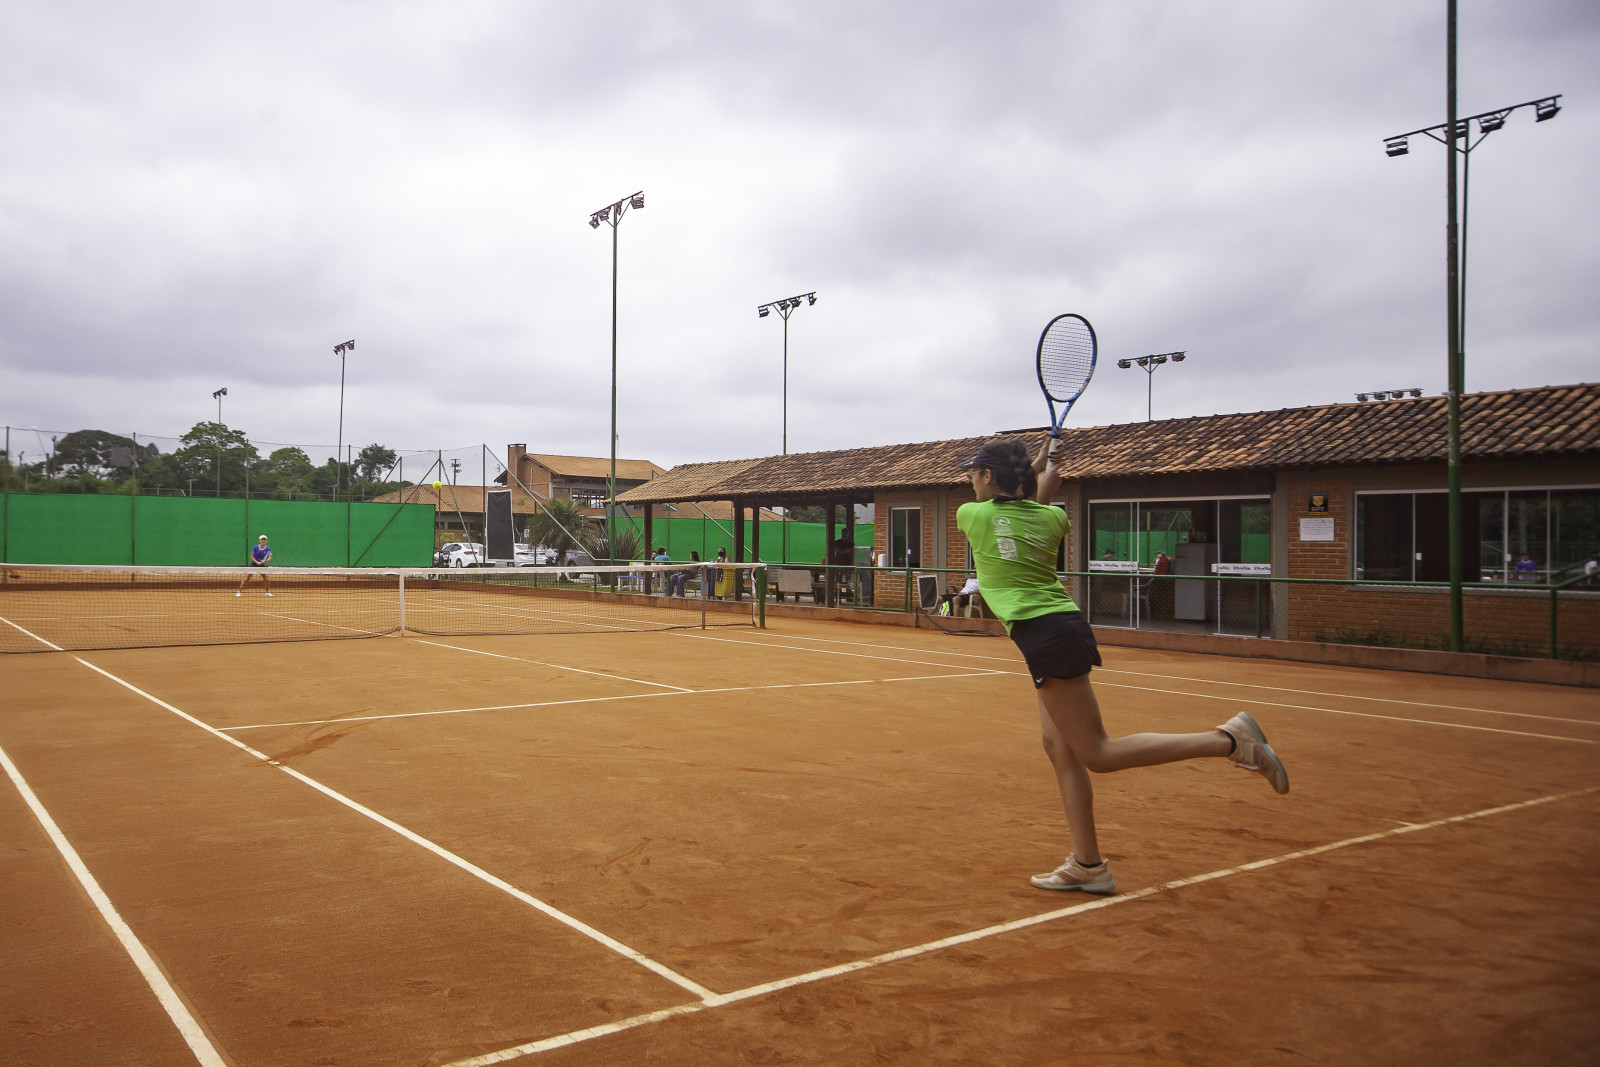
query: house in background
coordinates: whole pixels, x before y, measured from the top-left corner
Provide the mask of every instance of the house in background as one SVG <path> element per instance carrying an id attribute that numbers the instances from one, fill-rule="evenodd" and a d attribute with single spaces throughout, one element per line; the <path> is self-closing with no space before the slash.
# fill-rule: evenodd
<path id="1" fill-rule="evenodd" d="M 545 499 L 567 499 L 593 517 L 604 516 L 607 487 L 611 466 L 609 457 L 584 457 L 529 453 L 524 442 L 507 445 L 507 468 L 522 486 Z M 617 458 L 616 463 L 616 486 L 618 494 L 664 475 L 665 470 L 649 460 Z M 509 481 L 503 471 L 494 481 L 503 487 Z"/>

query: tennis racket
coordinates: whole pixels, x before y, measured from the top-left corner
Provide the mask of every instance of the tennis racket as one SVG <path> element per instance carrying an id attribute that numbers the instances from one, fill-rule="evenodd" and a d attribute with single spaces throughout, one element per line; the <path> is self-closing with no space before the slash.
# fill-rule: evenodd
<path id="1" fill-rule="evenodd" d="M 1094 372 L 1097 355 L 1097 339 L 1092 325 L 1081 315 L 1070 313 L 1056 316 L 1042 332 L 1037 349 L 1037 372 L 1040 385 L 1049 406 L 1051 419 L 1050 432 L 1052 437 L 1059 437 L 1060 428 L 1071 408 L 1086 388 Z"/>

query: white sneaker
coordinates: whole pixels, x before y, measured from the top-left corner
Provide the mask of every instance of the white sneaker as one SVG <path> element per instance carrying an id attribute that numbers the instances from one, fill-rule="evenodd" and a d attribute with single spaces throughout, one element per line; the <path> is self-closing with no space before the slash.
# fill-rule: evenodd
<path id="1" fill-rule="evenodd" d="M 1081 864 L 1072 856 L 1068 856 L 1062 865 L 1054 871 L 1046 874 L 1032 876 L 1030 880 L 1036 888 L 1064 891 L 1078 891 L 1101 895 L 1114 893 L 1117 889 L 1108 862 L 1103 860 L 1097 867 L 1087 867 Z"/>
<path id="2" fill-rule="evenodd" d="M 1281 760 L 1267 742 L 1263 732 L 1248 713 L 1241 712 L 1217 728 L 1235 740 L 1235 750 L 1229 757 L 1238 767 L 1256 772 L 1266 777 L 1278 794 L 1286 794 L 1289 790 L 1289 781 Z"/>
<path id="3" fill-rule="evenodd" d="M 235 596 L 238 597 L 242 597 L 242 591 L 236 591 Z"/>
<path id="4" fill-rule="evenodd" d="M 268 597 L 273 597 L 274 595 L 269 592 L 268 592 L 264 594 Z"/>

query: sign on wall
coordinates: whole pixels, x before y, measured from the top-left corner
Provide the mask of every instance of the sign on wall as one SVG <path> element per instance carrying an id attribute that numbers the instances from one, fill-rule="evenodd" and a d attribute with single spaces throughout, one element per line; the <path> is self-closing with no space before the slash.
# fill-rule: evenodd
<path id="1" fill-rule="evenodd" d="M 1300 518 L 1299 523 L 1299 541 L 1304 542 L 1335 542 L 1335 519 L 1331 518 Z"/>

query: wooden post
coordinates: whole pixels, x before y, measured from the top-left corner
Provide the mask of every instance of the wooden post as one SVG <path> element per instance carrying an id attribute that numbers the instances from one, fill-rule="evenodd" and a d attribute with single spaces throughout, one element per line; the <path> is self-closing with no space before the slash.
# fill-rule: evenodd
<path id="1" fill-rule="evenodd" d="M 732 501 L 734 522 L 733 534 L 734 538 L 734 546 L 732 556 L 732 562 L 739 563 L 744 562 L 744 526 L 743 501 Z M 736 601 L 742 599 L 742 585 L 741 574 L 736 570 L 734 574 L 734 597 Z"/>

